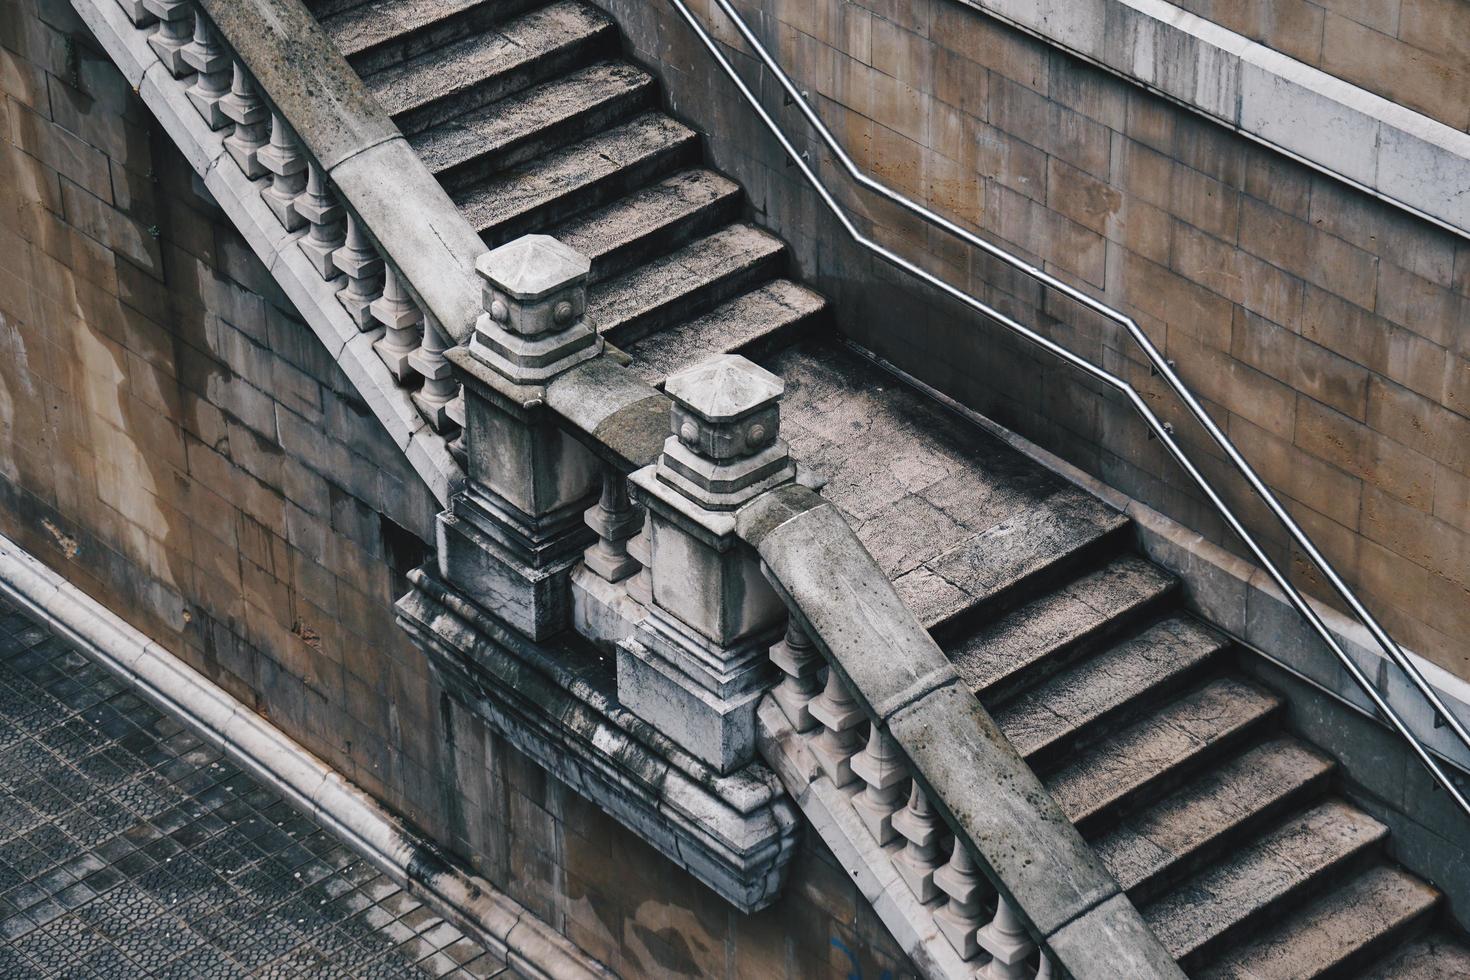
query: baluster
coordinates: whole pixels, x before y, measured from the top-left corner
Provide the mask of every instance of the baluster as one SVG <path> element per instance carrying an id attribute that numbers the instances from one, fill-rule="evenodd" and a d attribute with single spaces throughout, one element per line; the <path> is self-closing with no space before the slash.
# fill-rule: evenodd
<path id="1" fill-rule="evenodd" d="M 345 231 L 342 221 L 344 210 L 328 187 L 324 172 L 314 160 L 308 162 L 308 179 L 306 189 L 295 201 L 295 209 L 310 223 L 307 236 L 299 240 L 298 245 L 324 280 L 329 280 L 341 274 L 333 262 L 333 253 L 345 243 Z"/>
<path id="2" fill-rule="evenodd" d="M 956 835 L 950 860 L 934 872 L 934 883 L 947 897 L 947 903 L 933 914 L 941 932 L 965 961 L 979 954 L 977 933 L 981 925 L 980 897 L 982 881 L 972 857 L 960 838 Z"/>
<path id="3" fill-rule="evenodd" d="M 851 769 L 865 784 L 864 790 L 852 802 L 860 818 L 879 844 L 886 845 L 896 835 L 892 825 L 893 815 L 903 804 L 905 784 L 908 779 L 908 773 L 902 757 L 889 736 L 882 732 L 877 724 L 871 724 L 867 746 L 852 760 Z"/>
<path id="4" fill-rule="evenodd" d="M 837 787 L 845 786 L 856 778 L 851 766 L 852 756 L 862 747 L 862 733 L 860 726 L 866 721 L 863 712 L 834 668 L 829 668 L 826 684 L 822 693 L 809 704 L 810 713 L 822 726 L 822 730 L 811 740 L 810 747 L 823 770 Z"/>
<path id="5" fill-rule="evenodd" d="M 296 136 L 280 113 L 273 111 L 271 115 L 271 135 L 269 144 L 259 151 L 258 158 L 272 175 L 270 185 L 261 191 L 261 196 L 287 231 L 295 231 L 305 226 L 307 219 L 296 210 L 295 202 L 306 186 L 306 160 Z"/>
<path id="6" fill-rule="evenodd" d="M 449 409 L 461 390 L 453 377 L 450 363 L 443 353 L 451 346 L 451 340 L 438 322 L 429 316 L 425 321 L 421 346 L 409 357 L 410 368 L 424 379 L 423 385 L 412 395 L 412 399 L 419 410 L 435 431 L 443 435 L 452 433 L 456 425 L 449 414 Z"/>
<path id="7" fill-rule="evenodd" d="M 978 944 L 991 954 L 992 959 L 980 976 L 989 980 L 1024 980 L 1027 971 L 1025 962 L 1036 949 L 1010 902 L 1003 895 L 999 897 L 995 917 L 978 934 Z"/>
<path id="8" fill-rule="evenodd" d="M 641 567 L 628 581 L 627 592 L 630 598 L 646 606 L 652 604 L 651 567 L 650 522 L 645 511 L 643 522 L 638 532 L 628 539 L 627 544 L 628 553 Z"/>
<path id="9" fill-rule="evenodd" d="M 905 846 L 894 858 L 895 868 L 921 903 L 928 904 L 940 894 L 933 879 L 938 860 L 941 827 L 927 796 L 915 780 L 912 785 L 907 806 L 892 818 L 893 829 L 905 839 Z"/>
<path id="10" fill-rule="evenodd" d="M 347 231 L 344 245 L 333 252 L 333 265 L 347 276 L 348 284 L 337 293 L 338 300 L 359 328 L 364 330 L 372 328 L 371 305 L 383 289 L 384 264 L 357 218 L 349 211 L 347 215 Z"/>
<path id="11" fill-rule="evenodd" d="M 819 694 L 822 687 L 819 674 L 823 664 L 822 658 L 805 631 L 792 616 L 788 618 L 784 639 L 772 647 L 770 653 L 771 659 L 783 676 L 771 693 L 778 706 L 794 729 L 799 732 L 809 731 L 818 724 L 810 713 L 810 701 Z"/>
<path id="12" fill-rule="evenodd" d="M 1040 960 L 1036 976 L 1036 980 L 1052 980 L 1053 974 L 1053 969 L 1050 960 L 1043 951 L 1040 956 Z"/>
<path id="13" fill-rule="evenodd" d="M 242 62 L 237 60 L 233 62 L 231 90 L 220 102 L 220 111 L 235 124 L 233 132 L 224 139 L 225 148 L 245 175 L 252 180 L 265 176 L 269 172 L 258 158 L 259 151 L 268 143 L 269 111 L 257 93 L 255 86 Z"/>
<path id="14" fill-rule="evenodd" d="M 117 0 L 126 15 L 136 28 L 144 28 L 156 22 L 156 18 L 147 8 L 145 0 Z"/>
<path id="15" fill-rule="evenodd" d="M 585 512 L 585 521 L 598 535 L 598 541 L 584 551 L 584 560 L 587 568 L 606 581 L 614 583 L 632 576 L 642 568 L 641 564 L 629 554 L 627 541 L 642 529 L 643 513 L 630 501 L 625 474 L 610 467 L 604 470 L 600 501 Z"/>
<path id="16" fill-rule="evenodd" d="M 183 49 L 193 41 L 193 0 L 144 0 L 144 8 L 158 20 L 158 26 L 148 39 L 149 44 L 173 77 L 180 78 L 192 73 L 193 69 L 182 56 Z"/>
<path id="17" fill-rule="evenodd" d="M 185 92 L 212 130 L 218 130 L 229 124 L 230 118 L 222 111 L 221 102 L 230 92 L 232 58 L 220 42 L 218 35 L 211 22 L 201 11 L 194 18 L 193 40 L 182 50 L 181 56 L 199 74 Z"/>
<path id="18" fill-rule="evenodd" d="M 460 391 L 445 409 L 446 414 L 451 422 L 456 426 L 457 431 L 448 444 L 448 448 L 453 458 L 459 462 L 462 467 L 467 465 L 465 438 L 466 419 L 464 390 L 461 386 Z"/>
<path id="19" fill-rule="evenodd" d="M 374 319 L 386 328 L 386 334 L 374 343 L 374 348 L 400 385 L 406 385 L 412 380 L 414 373 L 408 358 L 419 346 L 420 327 L 423 317 L 417 304 L 403 287 L 400 276 L 391 265 L 386 265 L 382 294 L 370 304 L 370 310 Z"/>

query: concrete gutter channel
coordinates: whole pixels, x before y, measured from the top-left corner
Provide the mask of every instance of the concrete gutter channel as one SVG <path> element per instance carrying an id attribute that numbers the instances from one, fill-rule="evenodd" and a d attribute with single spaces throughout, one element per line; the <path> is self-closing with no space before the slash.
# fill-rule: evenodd
<path id="1" fill-rule="evenodd" d="M 956 674 L 945 656 L 895 591 L 836 508 L 805 487 L 791 486 L 760 497 L 738 515 L 739 535 L 761 555 L 774 586 L 877 723 L 892 737 L 951 828 L 963 835 L 997 887 L 1010 898 L 1058 964 L 1074 976 L 1181 977 L 1181 972 L 1034 774 Z M 238 702 L 10 543 L 0 538 L 0 587 L 143 693 L 343 837 L 386 871 L 435 904 L 528 976 L 606 976 L 570 943 L 487 882 L 466 873 L 406 830 L 381 807 Z M 485 247 L 299 0 L 199 0 L 221 34 L 332 181 L 341 198 L 403 277 L 410 292 L 456 342 L 465 341 L 482 306 L 473 263 Z M 523 395 L 539 398 L 595 453 L 625 473 L 654 461 L 668 433 L 669 397 L 618 367 L 614 351 Z M 168 110 L 174 82 L 147 49 L 117 39 L 134 33 L 114 0 L 72 0 L 156 115 Z M 196 126 L 160 119 L 203 177 L 222 162 L 221 150 L 186 145 Z M 260 256 L 275 274 L 291 248 Z M 464 351 L 452 348 L 449 359 L 466 370 Z M 275 231 L 276 247 L 293 241 Z"/>

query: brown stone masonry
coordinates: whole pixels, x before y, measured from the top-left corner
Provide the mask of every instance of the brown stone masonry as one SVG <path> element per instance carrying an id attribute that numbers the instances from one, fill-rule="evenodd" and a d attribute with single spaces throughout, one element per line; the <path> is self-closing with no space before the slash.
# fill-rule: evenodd
<path id="1" fill-rule="evenodd" d="M 864 169 L 1135 316 L 1328 556 L 1400 642 L 1465 677 L 1470 673 L 1470 394 L 1470 244 L 998 23 L 957 0 L 764 0 L 736 3 Z M 902 368 L 1188 526 L 1232 547 L 1215 516 L 1124 404 L 851 246 L 681 23 L 661 5 L 601 0 L 616 15 L 643 62 L 664 75 L 677 113 L 704 133 L 716 164 L 743 182 L 764 222 L 790 241 L 806 278 L 833 300 L 839 329 Z M 1029 281 L 849 186 L 809 141 L 819 168 L 876 238 L 1131 381 L 1168 416 L 1279 560 L 1314 594 L 1324 595 L 1320 573 L 1287 546 L 1283 535 L 1143 366 L 1135 348 L 1117 330 L 1036 289 Z M 759 76 L 733 29 L 696 3 L 752 82 Z M 773 82 L 762 85 L 768 106 L 802 142 L 809 137 Z"/>

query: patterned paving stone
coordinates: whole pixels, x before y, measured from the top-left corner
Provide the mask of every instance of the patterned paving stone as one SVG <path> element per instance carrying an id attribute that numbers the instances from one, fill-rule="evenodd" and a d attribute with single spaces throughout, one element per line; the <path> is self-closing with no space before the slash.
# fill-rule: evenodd
<path id="1" fill-rule="evenodd" d="M 500 962 L 217 752 L 125 689 L 97 665 L 0 600 L 0 978 L 94 978 L 152 977 L 160 980 L 251 977 L 362 980 L 444 977 L 457 980 L 511 975 Z"/>

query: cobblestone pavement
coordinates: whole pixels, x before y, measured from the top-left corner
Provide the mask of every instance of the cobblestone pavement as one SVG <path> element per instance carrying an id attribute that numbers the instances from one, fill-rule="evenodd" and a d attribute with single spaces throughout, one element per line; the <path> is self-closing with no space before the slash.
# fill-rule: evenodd
<path id="1" fill-rule="evenodd" d="M 0 600 L 0 977 L 209 978 L 220 977 L 509 978 L 502 964 L 210 747 L 132 694 L 97 665 Z"/>

